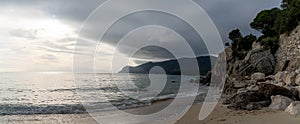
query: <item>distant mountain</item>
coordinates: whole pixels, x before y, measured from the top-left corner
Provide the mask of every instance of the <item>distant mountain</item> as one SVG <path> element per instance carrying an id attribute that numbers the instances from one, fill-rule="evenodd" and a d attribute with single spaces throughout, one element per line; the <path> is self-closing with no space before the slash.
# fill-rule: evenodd
<path id="1" fill-rule="evenodd" d="M 196 75 L 193 70 L 196 68 L 193 65 L 193 61 L 196 59 L 188 58 L 182 58 L 177 60 L 176 59 L 172 60 L 165 61 L 159 62 L 151 62 L 140 65 L 135 67 L 127 66 L 122 69 L 119 73 L 133 73 L 148 74 L 151 68 L 158 66 L 164 69 L 167 74 L 172 75 L 181 75 L 182 70 L 180 69 L 178 61 L 186 64 L 187 65 L 192 65 L 188 67 L 183 68 L 185 69 L 184 72 L 188 72 L 183 75 Z M 211 66 L 212 68 L 211 62 L 214 63 L 216 59 L 216 57 L 210 56 L 200 56 L 202 57 L 197 57 L 198 67 L 199 67 L 200 75 L 206 75 L 210 70 L 211 72 Z"/>

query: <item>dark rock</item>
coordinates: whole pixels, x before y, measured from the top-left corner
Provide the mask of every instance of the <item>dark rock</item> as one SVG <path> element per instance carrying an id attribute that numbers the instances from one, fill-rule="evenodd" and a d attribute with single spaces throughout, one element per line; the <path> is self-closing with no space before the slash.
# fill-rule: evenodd
<path id="1" fill-rule="evenodd" d="M 296 96 L 289 90 L 283 87 L 281 87 L 271 84 L 262 83 L 258 85 L 258 91 L 253 91 L 241 92 L 234 95 L 225 100 L 224 100 L 223 104 L 225 104 L 230 105 L 227 107 L 231 109 L 244 110 L 255 110 L 260 109 L 263 107 L 268 107 L 271 103 L 271 96 L 274 96 L 279 95 L 287 97 L 293 100 L 294 100 L 298 99 L 298 95 Z"/>
<path id="2" fill-rule="evenodd" d="M 260 108 L 269 106 L 271 103 L 271 99 L 267 97 L 263 94 L 251 91 L 247 92 L 243 92 L 238 94 L 236 94 L 228 99 L 225 100 L 223 104 L 227 104 L 229 105 L 228 107 L 229 109 L 244 110 L 253 110 L 260 109 Z"/>
<path id="3" fill-rule="evenodd" d="M 299 97 L 294 95 L 296 94 L 294 93 L 288 89 L 283 87 L 278 86 L 271 84 L 261 83 L 260 85 L 259 83 L 259 88 L 258 93 L 264 94 L 265 96 L 269 97 L 277 95 L 285 96 L 294 100 L 300 99 L 299 98 Z"/>
<path id="4" fill-rule="evenodd" d="M 200 83 L 208 86 L 210 85 L 211 81 L 212 72 L 208 72 L 206 76 L 200 80 Z"/>

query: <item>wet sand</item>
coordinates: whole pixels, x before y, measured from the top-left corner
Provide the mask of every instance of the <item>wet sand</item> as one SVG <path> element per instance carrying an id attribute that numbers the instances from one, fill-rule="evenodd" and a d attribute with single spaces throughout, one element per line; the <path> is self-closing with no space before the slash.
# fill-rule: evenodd
<path id="1" fill-rule="evenodd" d="M 280 111 L 275 111 L 264 109 L 266 110 L 252 111 L 235 111 L 228 109 L 224 106 L 219 104 L 210 115 L 206 119 L 202 121 L 198 120 L 198 116 L 201 106 L 202 105 L 198 103 L 193 105 L 185 115 L 179 120 L 173 118 L 169 118 L 165 120 L 155 120 L 151 121 L 147 120 L 140 120 L 141 123 L 146 124 L 146 123 L 153 124 L 159 123 L 164 124 L 170 123 L 185 124 L 300 124 L 300 117 L 291 116 L 284 112 Z M 98 124 L 90 115 L 86 114 L 51 114 L 47 115 L 14 115 L 0 116 L 0 123 L 17 124 Z M 158 102 L 150 106 L 126 110 L 126 112 L 136 114 L 141 114 L 145 113 L 154 112 L 160 110 L 166 106 L 170 103 L 170 99 L 165 101 Z M 125 124 L 126 123 L 131 123 L 131 120 L 127 121 L 124 116 L 122 121 L 114 120 L 110 121 L 113 123 Z M 105 114 L 112 115 L 112 117 L 119 117 L 118 115 L 114 115 L 109 112 L 105 112 L 98 115 Z"/>

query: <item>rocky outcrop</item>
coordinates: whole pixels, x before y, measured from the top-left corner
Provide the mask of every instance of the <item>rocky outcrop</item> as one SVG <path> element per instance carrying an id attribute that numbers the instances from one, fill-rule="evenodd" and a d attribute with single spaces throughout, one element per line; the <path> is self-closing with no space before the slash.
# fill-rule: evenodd
<path id="1" fill-rule="evenodd" d="M 273 85 L 275 84 L 264 83 L 260 83 L 256 85 L 251 85 L 246 88 L 241 88 L 236 90 L 239 91 L 234 95 L 224 100 L 224 104 L 229 105 L 227 108 L 241 110 L 239 109 L 246 110 L 254 110 L 259 109 L 263 107 L 267 107 L 271 104 L 272 100 L 272 96 L 276 96 L 278 95 L 283 96 L 292 100 L 297 100 L 298 98 L 298 93 L 296 94 L 294 93 L 290 90 L 284 87 Z M 285 106 L 283 105 L 278 105 L 281 106 Z M 278 103 L 273 103 L 276 104 Z"/>
<path id="2" fill-rule="evenodd" d="M 275 59 L 270 50 L 265 50 L 262 48 L 258 49 L 256 49 L 249 52 L 245 58 L 246 59 L 240 60 L 235 60 L 233 59 L 228 62 L 228 73 L 232 75 L 239 76 L 248 76 L 256 72 L 260 72 L 268 75 L 273 73 L 274 72 L 275 64 Z M 232 49 L 230 48 L 229 48 L 227 49 Z M 229 50 L 228 50 L 226 51 L 231 51 Z"/>
<path id="3" fill-rule="evenodd" d="M 229 96 L 222 102 L 228 106 L 228 108 L 241 110 L 250 110 L 259 109 L 263 107 L 268 107 L 275 110 L 284 110 L 289 113 L 293 115 L 300 115 L 300 45 L 300 24 L 296 29 L 289 34 L 284 34 L 280 36 L 279 43 L 280 46 L 277 52 L 273 55 L 270 50 L 263 48 L 260 43 L 254 42 L 252 46 L 252 50 L 247 53 L 246 57 L 242 59 L 237 57 L 232 56 L 232 51 L 230 47 L 225 50 L 228 59 L 227 62 L 227 77 L 225 86 L 223 91 L 225 96 Z"/>

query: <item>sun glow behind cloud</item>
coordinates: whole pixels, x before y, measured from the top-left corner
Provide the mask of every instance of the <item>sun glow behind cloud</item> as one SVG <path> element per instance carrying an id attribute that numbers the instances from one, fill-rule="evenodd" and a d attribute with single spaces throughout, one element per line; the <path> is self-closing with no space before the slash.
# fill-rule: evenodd
<path id="1" fill-rule="evenodd" d="M 0 43 L 0 59 L 1 63 L 0 68 L 0 72 L 23 71 L 48 71 L 49 66 L 54 70 L 60 71 L 67 70 L 71 70 L 72 58 L 72 54 L 68 54 L 60 51 L 67 51 L 71 53 L 74 47 L 76 35 L 76 30 L 73 28 L 55 19 L 41 11 L 37 9 L 23 8 L 14 9 L 8 8 L 2 8 L 0 11 L 0 21 L 2 22 L 0 26 L 1 30 Z M 48 49 L 54 49 L 58 52 L 54 52 Z"/>

